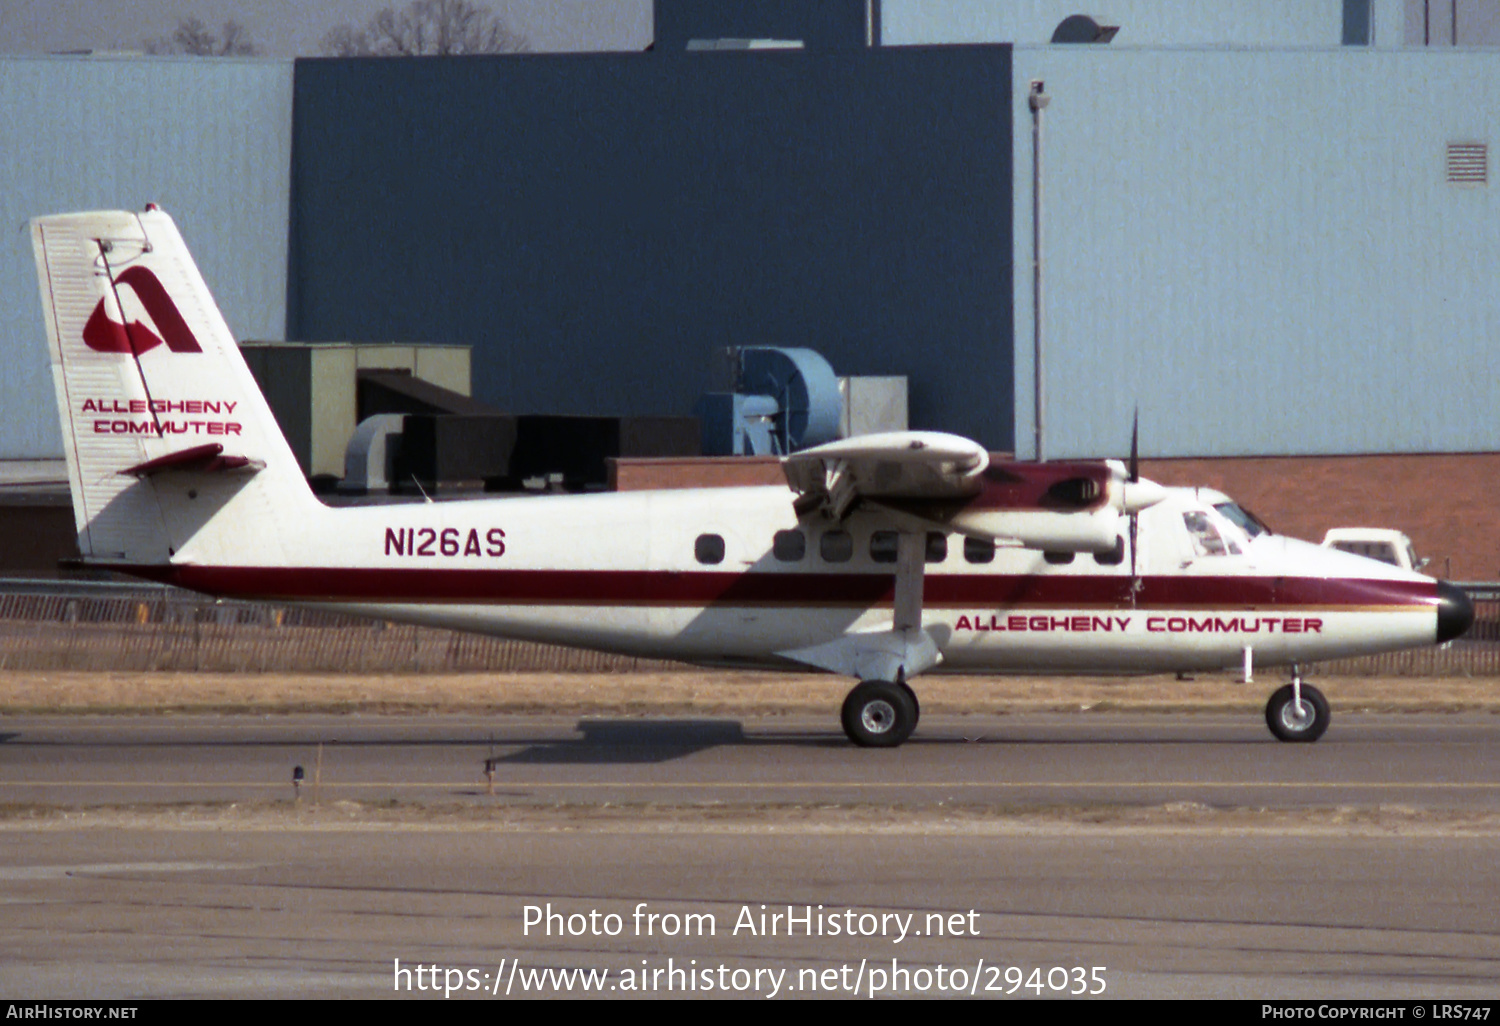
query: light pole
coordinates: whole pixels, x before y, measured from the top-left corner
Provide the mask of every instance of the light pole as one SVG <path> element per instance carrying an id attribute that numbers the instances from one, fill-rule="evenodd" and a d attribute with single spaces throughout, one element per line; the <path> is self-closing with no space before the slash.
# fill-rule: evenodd
<path id="1" fill-rule="evenodd" d="M 1041 80 L 1032 80 L 1028 100 L 1033 119 L 1033 217 L 1033 321 L 1035 459 L 1039 462 L 1045 461 L 1044 432 L 1043 301 L 1042 242 L 1043 209 L 1042 204 L 1042 112 L 1050 101 Z"/>

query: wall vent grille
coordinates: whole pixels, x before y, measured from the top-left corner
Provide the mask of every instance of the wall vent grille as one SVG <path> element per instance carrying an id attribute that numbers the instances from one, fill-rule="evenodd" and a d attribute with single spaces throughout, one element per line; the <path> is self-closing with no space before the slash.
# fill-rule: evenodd
<path id="1" fill-rule="evenodd" d="M 1487 144 L 1471 142 L 1450 142 L 1447 146 L 1446 160 L 1447 182 L 1454 184 L 1467 184 L 1482 185 L 1487 184 Z"/>

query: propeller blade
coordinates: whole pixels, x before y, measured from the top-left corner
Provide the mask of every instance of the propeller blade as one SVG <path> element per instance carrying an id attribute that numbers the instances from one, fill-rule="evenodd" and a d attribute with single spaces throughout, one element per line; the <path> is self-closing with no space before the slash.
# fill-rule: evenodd
<path id="1" fill-rule="evenodd" d="M 1137 591 L 1139 584 L 1137 561 L 1138 535 L 1138 512 L 1133 509 L 1129 515 L 1131 591 L 1131 607 L 1135 608 Z M 1139 450 L 1138 445 L 1139 423 L 1139 409 L 1136 405 L 1133 415 L 1131 446 L 1127 482 L 1133 484 L 1139 482 Z"/>
<path id="2" fill-rule="evenodd" d="M 1138 521 L 1138 513 L 1132 512 L 1129 516 L 1131 583 L 1132 587 L 1132 608 L 1135 604 L 1134 595 L 1138 580 L 1137 563 Z"/>

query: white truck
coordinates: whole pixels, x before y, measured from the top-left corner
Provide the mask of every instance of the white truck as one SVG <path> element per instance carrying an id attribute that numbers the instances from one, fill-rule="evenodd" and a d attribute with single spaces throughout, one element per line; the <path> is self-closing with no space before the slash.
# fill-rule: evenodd
<path id="1" fill-rule="evenodd" d="M 1399 530 L 1375 528 L 1338 528 L 1327 531 L 1321 545 L 1374 559 L 1409 570 L 1419 571 L 1427 565 L 1428 559 L 1418 559 L 1409 537 Z"/>

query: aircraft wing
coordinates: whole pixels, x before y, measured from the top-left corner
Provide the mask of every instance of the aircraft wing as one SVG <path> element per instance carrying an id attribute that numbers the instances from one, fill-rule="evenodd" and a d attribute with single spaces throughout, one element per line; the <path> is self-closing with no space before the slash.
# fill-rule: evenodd
<path id="1" fill-rule="evenodd" d="M 958 436 L 934 432 L 892 432 L 845 439 L 808 449 L 785 458 L 782 464 L 790 486 L 800 495 L 797 504 L 799 514 L 819 508 L 841 520 L 857 499 L 932 498 L 959 498 L 977 495 L 981 489 L 980 475 L 990 463 L 987 451 L 977 443 Z"/>
<path id="2" fill-rule="evenodd" d="M 818 515 L 838 523 L 858 508 L 888 519 L 893 530 L 936 530 L 1032 548 L 1060 551 L 1109 552 L 1123 547 L 1121 517 L 1157 502 L 1166 493 L 1151 481 L 1128 481 L 1125 466 L 1113 460 L 1039 463 L 993 462 L 980 444 L 955 435 L 932 432 L 894 432 L 845 439 L 799 452 L 783 460 L 786 477 L 797 497 L 795 504 L 799 517 Z"/>

